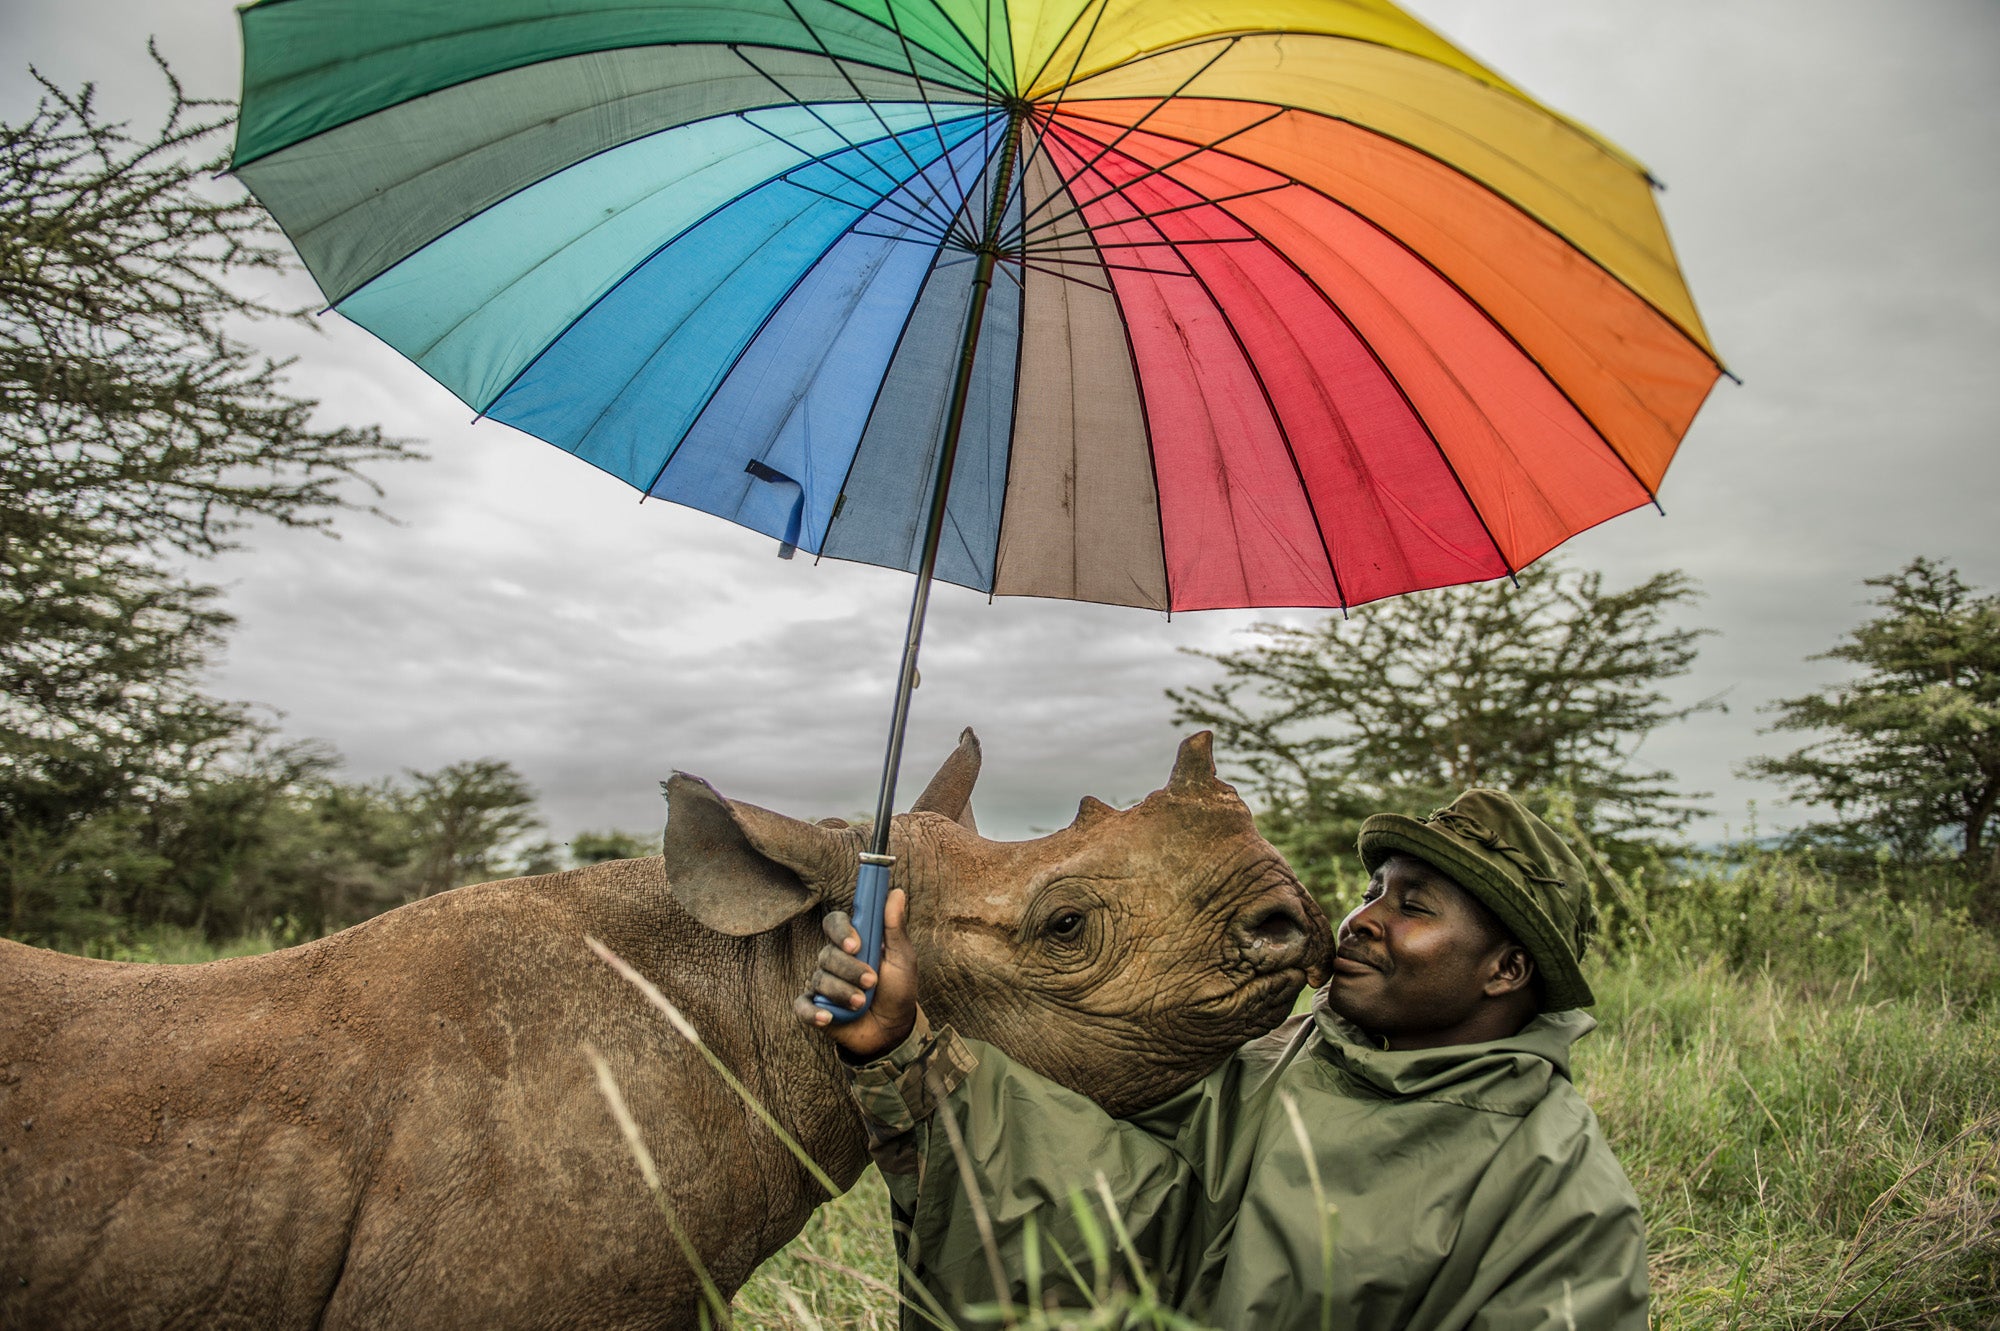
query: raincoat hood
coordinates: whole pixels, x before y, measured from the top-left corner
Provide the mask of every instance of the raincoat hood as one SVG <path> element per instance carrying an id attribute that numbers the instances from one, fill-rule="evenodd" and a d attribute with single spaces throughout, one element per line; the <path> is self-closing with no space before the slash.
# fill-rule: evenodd
<path id="1" fill-rule="evenodd" d="M 1324 989 L 1315 999 L 1312 1018 L 1323 1040 L 1317 1052 L 1351 1081 L 1353 1093 L 1372 1093 L 1388 1100 L 1445 1096 L 1468 1107 L 1517 1116 L 1528 1113 L 1547 1096 L 1552 1081 L 1571 1079 L 1571 1046 L 1598 1026 L 1593 1017 L 1575 1010 L 1538 1014 L 1517 1035 L 1476 1045 L 1405 1051 L 1384 1050 L 1367 1034 L 1330 1010 Z"/>

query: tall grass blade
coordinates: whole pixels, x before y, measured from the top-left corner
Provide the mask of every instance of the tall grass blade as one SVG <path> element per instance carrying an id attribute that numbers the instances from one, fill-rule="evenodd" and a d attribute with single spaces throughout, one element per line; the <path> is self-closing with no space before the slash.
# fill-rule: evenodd
<path id="1" fill-rule="evenodd" d="M 1102 1170 L 1095 1172 L 1094 1180 L 1097 1191 L 1105 1206 L 1107 1220 L 1133 1274 L 1136 1288 L 1142 1300 L 1149 1305 L 1157 1302 L 1157 1294 L 1121 1216 L 1107 1178 Z"/>
<path id="2" fill-rule="evenodd" d="M 980 1187 L 955 1116 L 943 1105 L 932 1116 L 935 1123 L 942 1126 L 955 1159 L 961 1183 L 982 1245 L 1002 1320 L 1010 1328 L 1017 1324 L 1009 1291 L 1010 1287 Z"/>
<path id="3" fill-rule="evenodd" d="M 654 1160 L 607 1063 L 592 1045 L 585 1043 L 582 1047 L 595 1072 L 599 1088 L 633 1155 L 646 1185 L 661 1211 L 672 1237 L 701 1285 L 706 1305 L 700 1309 L 702 1326 L 710 1326 L 709 1309 L 713 1309 L 715 1327 L 730 1326 L 728 1302 L 713 1281 L 697 1250 L 686 1234 L 664 1189 Z"/>
<path id="4" fill-rule="evenodd" d="M 1089 1252 L 1093 1266 L 1093 1280 L 1087 1285 L 1080 1279 L 1076 1280 L 1079 1288 L 1088 1290 L 1092 1308 L 1100 1305 L 1109 1297 L 1109 1278 L 1110 1270 L 1109 1247 L 1093 1213 L 1093 1208 L 1080 1189 L 1070 1188 L 1069 1199 L 1079 1232 Z"/>
<path id="5" fill-rule="evenodd" d="M 1320 1331 L 1332 1331 L 1334 1313 L 1332 1299 L 1334 1280 L 1338 1208 L 1327 1201 L 1318 1165 L 1317 1154 L 1305 1125 L 1295 1097 L 1288 1091 L 1281 1093 L 1280 1099 L 1305 1165 L 1314 1203 L 1314 1214 L 1320 1238 L 1321 1274 Z"/>
<path id="6" fill-rule="evenodd" d="M 830 1199 L 844 1192 L 765 1107 L 754 1093 L 746 1087 L 704 1041 L 694 1026 L 664 994 L 646 978 L 593 937 L 586 935 L 584 941 L 597 956 L 638 990 L 701 1055 L 728 1087 L 779 1140 L 826 1192 Z"/>

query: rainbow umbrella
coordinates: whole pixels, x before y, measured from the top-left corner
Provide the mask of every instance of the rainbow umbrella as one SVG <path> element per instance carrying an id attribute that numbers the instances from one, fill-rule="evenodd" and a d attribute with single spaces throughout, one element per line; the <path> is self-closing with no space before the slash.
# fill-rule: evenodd
<path id="1" fill-rule="evenodd" d="M 246 75 L 234 171 L 284 226 L 332 307 L 387 341 L 482 415 L 533 433 L 651 495 L 705 510 L 815 554 L 907 569 L 918 574 L 875 827 L 855 913 L 885 890 L 888 820 L 931 577 L 986 591 L 1175 609 L 1355 605 L 1403 591 L 1507 576 L 1577 532 L 1648 502 L 1720 368 L 1669 245 L 1646 170 L 1613 145 L 1537 102 L 1385 0 L 261 0 L 242 11 Z"/>

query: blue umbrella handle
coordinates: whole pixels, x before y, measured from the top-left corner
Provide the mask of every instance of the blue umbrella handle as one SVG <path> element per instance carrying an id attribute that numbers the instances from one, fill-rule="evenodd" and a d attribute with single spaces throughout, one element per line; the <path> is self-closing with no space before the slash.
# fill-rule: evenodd
<path id="1" fill-rule="evenodd" d="M 890 864 L 863 862 L 857 871 L 852 919 L 861 941 L 859 958 L 879 976 L 884 936 L 884 910 L 889 889 Z M 870 1010 L 875 993 L 872 989 L 864 992 L 864 1001 L 858 1009 L 836 1004 L 823 996 L 815 995 L 813 1001 L 816 1006 L 830 1014 L 834 1023 L 841 1024 L 854 1020 Z"/>

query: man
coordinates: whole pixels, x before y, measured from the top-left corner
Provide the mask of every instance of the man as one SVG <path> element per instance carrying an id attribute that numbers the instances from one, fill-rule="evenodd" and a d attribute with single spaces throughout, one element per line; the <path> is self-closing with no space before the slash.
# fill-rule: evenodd
<path id="1" fill-rule="evenodd" d="M 1093 1278 L 1072 1189 L 1102 1206 L 1107 1194 L 1161 1300 L 1209 1326 L 1277 1331 L 1328 1326 L 1368 1331 L 1527 1328 L 1645 1331 L 1647 1295 L 1644 1234 L 1634 1194 L 1569 1076 L 1569 1047 L 1595 1024 L 1578 1010 L 1594 1001 L 1579 965 L 1594 923 L 1584 865 L 1556 833 L 1507 794 L 1475 789 L 1426 820 L 1379 814 L 1364 823 L 1358 848 L 1372 876 L 1364 902 L 1340 924 L 1334 972 L 1311 1012 L 1246 1045 L 1197 1086 L 1123 1122 L 986 1047 L 925 1028 L 896 897 L 880 979 L 856 960 L 847 920 L 832 915 L 813 990 L 847 1003 L 878 986 L 871 1012 L 830 1032 L 847 1057 L 906 1236 L 905 1262 L 946 1311 L 994 1299 L 997 1281 L 1017 1304 L 1034 1300 L 1033 1271 L 1043 1296 L 1081 1304 L 1057 1251 Z M 826 1019 L 801 997 L 794 1010 L 817 1026 Z"/>

